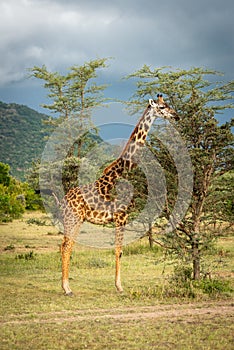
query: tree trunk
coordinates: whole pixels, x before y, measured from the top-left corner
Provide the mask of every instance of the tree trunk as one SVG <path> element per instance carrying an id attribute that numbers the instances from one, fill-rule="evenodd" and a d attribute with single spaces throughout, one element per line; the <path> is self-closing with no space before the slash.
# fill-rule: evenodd
<path id="1" fill-rule="evenodd" d="M 149 226 L 148 235 L 150 248 L 154 247 L 153 246 L 153 235 L 152 228 L 152 224 L 150 221 Z"/>
<path id="2" fill-rule="evenodd" d="M 199 247 L 199 243 L 197 239 L 198 238 L 195 238 L 193 244 L 192 242 L 192 247 L 193 265 L 193 279 L 195 280 L 199 280 L 200 278 L 200 256 Z"/>

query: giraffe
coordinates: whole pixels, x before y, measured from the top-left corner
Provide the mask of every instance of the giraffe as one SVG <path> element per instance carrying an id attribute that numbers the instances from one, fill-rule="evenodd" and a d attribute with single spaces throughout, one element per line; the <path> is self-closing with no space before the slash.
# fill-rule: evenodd
<path id="1" fill-rule="evenodd" d="M 126 200 L 122 197 L 113 198 L 112 194 L 112 190 L 117 188 L 117 183 L 124 171 L 128 171 L 137 165 L 134 158 L 138 150 L 144 146 L 147 135 L 154 120 L 157 116 L 172 120 L 178 120 L 179 118 L 174 110 L 168 106 L 164 100 L 162 95 L 157 95 L 158 99 L 154 100 L 150 99 L 148 105 L 125 146 L 118 158 L 105 168 L 100 178 L 93 183 L 70 189 L 63 199 L 61 205 L 64 229 L 64 237 L 61 245 L 62 265 L 62 287 L 66 296 L 72 296 L 72 291 L 69 285 L 69 266 L 72 249 L 79 232 L 81 225 L 85 220 L 94 224 L 105 224 L 112 221 L 115 225 L 115 286 L 118 292 L 124 291 L 121 284 L 120 271 L 120 261 L 122 253 L 122 249 L 124 232 L 124 227 L 127 221 L 128 215 L 128 211 L 132 204 L 130 200 Z M 125 194 L 129 192 L 125 190 Z"/>

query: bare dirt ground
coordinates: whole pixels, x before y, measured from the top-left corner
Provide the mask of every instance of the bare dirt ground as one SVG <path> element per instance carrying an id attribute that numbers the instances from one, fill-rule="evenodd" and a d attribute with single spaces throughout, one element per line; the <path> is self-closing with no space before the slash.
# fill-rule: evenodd
<path id="1" fill-rule="evenodd" d="M 116 320 L 124 322 L 137 320 L 152 319 L 169 319 L 170 321 L 177 320 L 188 322 L 192 321 L 197 317 L 209 319 L 220 316 L 225 316 L 231 318 L 234 316 L 234 301 L 225 301 L 209 303 L 158 305 L 157 306 L 131 307 L 108 309 L 77 310 L 67 311 L 68 310 L 54 312 L 31 314 L 9 315 L 0 319 L 0 324 L 26 324 L 36 322 L 34 323 L 74 322 L 91 321 L 112 320 Z"/>

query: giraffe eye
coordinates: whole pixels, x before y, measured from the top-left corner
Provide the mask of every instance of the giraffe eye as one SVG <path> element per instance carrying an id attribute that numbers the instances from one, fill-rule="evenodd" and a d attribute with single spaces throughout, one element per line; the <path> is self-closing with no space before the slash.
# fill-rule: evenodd
<path id="1" fill-rule="evenodd" d="M 158 108 L 162 109 L 165 109 L 165 106 L 161 106 Z"/>

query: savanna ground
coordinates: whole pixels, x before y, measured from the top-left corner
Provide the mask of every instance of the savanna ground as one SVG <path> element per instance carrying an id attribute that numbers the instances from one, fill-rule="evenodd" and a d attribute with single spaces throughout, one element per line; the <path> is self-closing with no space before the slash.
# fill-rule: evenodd
<path id="1" fill-rule="evenodd" d="M 233 349 L 233 308 L 234 302 L 231 291 L 230 283 L 233 279 L 234 238 L 230 236 L 219 238 L 218 247 L 213 256 L 206 257 L 216 265 L 212 277 L 218 281 L 229 281 L 229 285 L 221 284 L 206 284 L 205 288 L 197 288 L 193 284 L 184 289 L 178 288 L 175 282 L 170 280 L 174 264 L 166 263 L 160 248 L 149 249 L 147 242 L 142 240 L 125 247 L 122 262 L 122 281 L 125 291 L 121 295 L 116 292 L 114 286 L 114 258 L 113 249 L 106 250 L 83 247 L 76 244 L 72 258 L 70 280 L 74 297 L 64 297 L 61 288 L 61 265 L 59 247 L 62 237 L 50 223 L 46 215 L 38 212 L 32 212 L 24 215 L 23 219 L 0 225 L 1 248 L 0 252 L 1 288 L 0 349 L 156 349 Z"/>

